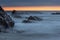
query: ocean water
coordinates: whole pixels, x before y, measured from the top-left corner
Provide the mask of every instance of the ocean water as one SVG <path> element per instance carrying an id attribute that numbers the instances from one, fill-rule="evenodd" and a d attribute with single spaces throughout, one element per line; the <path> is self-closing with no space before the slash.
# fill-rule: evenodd
<path id="1" fill-rule="evenodd" d="M 42 14 L 38 13 L 34 14 L 33 13 L 25 14 L 21 14 L 19 15 L 23 17 L 21 18 L 15 18 L 11 16 L 14 21 L 15 21 L 15 25 L 13 29 L 14 31 L 15 32 L 4 33 L 0 33 L 0 39 L 3 40 L 60 40 L 60 15 L 54 15 L 50 14 L 53 12 L 42 12 Z M 43 19 L 42 21 L 35 21 L 35 23 L 22 23 L 22 21 L 26 19 L 26 17 L 32 16 L 30 15 L 35 16 L 36 16 Z M 9 15 L 11 15 L 10 13 Z"/>

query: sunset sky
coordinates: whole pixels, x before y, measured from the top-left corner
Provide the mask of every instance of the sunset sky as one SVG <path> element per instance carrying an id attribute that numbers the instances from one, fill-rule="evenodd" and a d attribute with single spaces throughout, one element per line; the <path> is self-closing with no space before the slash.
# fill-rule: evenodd
<path id="1" fill-rule="evenodd" d="M 46 11 L 44 10 L 50 11 L 54 11 L 52 10 L 56 11 L 60 11 L 60 0 L 0 0 L 0 5 L 3 6 L 4 10 L 18 10 L 25 11 L 23 10 L 28 11 Z"/>
<path id="2" fill-rule="evenodd" d="M 7 11 L 17 10 L 18 11 L 60 11 L 60 6 L 21 6 L 17 7 L 3 7 L 4 10 Z"/>

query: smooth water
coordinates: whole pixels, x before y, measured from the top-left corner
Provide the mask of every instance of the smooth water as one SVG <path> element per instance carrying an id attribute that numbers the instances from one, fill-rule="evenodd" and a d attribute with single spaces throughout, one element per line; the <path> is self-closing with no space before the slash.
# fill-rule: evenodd
<path id="1" fill-rule="evenodd" d="M 13 33 L 1 33 L 0 35 L 0 39 L 5 40 L 3 39 L 12 40 L 60 40 L 60 15 L 53 15 L 49 12 L 43 12 L 43 14 L 36 14 L 38 13 L 34 14 L 25 14 L 21 15 L 23 14 L 19 15 L 23 17 L 21 18 L 13 18 L 14 22 L 15 20 L 15 25 L 13 29 L 16 30 L 18 30 L 18 32 L 13 32 L 15 33 L 11 32 Z M 28 17 L 32 15 L 33 16 L 37 16 L 42 18 L 44 20 L 40 21 L 36 21 L 35 23 L 22 23 L 22 21 L 26 18 L 24 17 Z M 21 33 L 19 31 L 25 31 Z"/>

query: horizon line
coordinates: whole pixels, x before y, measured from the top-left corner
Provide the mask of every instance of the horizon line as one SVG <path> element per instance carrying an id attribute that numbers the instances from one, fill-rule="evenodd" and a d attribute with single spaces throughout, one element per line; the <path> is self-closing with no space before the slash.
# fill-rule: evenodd
<path id="1" fill-rule="evenodd" d="M 14 10 L 19 11 L 60 11 L 60 6 L 14 6 L 10 7 L 12 6 L 8 7 L 6 6 L 2 8 L 6 11 L 10 11 Z"/>

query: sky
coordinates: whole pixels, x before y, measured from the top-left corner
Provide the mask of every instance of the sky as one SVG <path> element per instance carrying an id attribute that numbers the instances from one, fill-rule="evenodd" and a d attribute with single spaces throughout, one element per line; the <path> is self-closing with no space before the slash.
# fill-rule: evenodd
<path id="1" fill-rule="evenodd" d="M 0 4 L 3 8 L 3 9 L 7 11 L 10 10 L 8 11 L 16 10 L 21 11 L 19 10 L 26 11 L 32 11 L 30 10 L 34 11 L 38 11 L 36 10 L 40 11 L 44 10 L 45 12 L 45 10 L 49 11 L 47 10 L 52 11 L 50 10 L 54 11 L 58 11 L 59 10 L 60 12 L 60 0 L 0 0 Z"/>
<path id="2" fill-rule="evenodd" d="M 60 6 L 60 0 L 0 0 L 0 5 L 5 6 Z"/>

